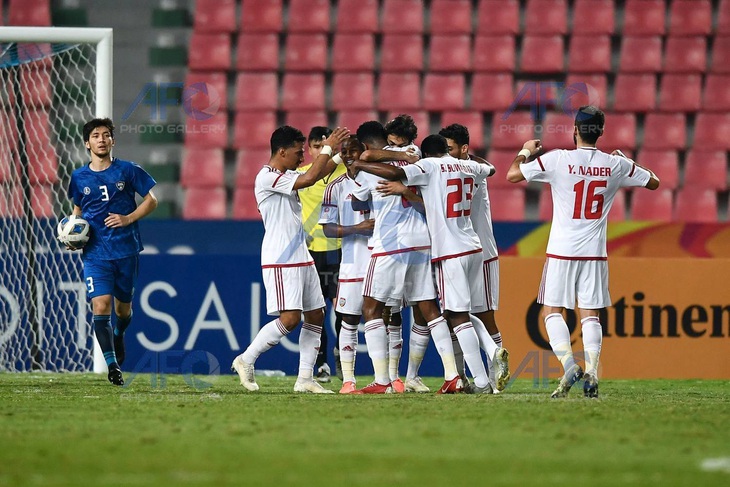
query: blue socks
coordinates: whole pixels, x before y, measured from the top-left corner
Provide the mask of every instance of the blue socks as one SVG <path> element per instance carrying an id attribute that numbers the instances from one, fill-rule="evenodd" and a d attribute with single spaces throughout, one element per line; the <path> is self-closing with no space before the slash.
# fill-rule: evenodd
<path id="1" fill-rule="evenodd" d="M 116 325 L 114 329 L 114 335 L 119 336 L 123 335 L 131 322 L 133 313 L 130 312 L 130 315 L 124 318 L 117 315 L 116 318 Z"/>
<path id="2" fill-rule="evenodd" d="M 94 315 L 93 318 L 94 328 L 97 340 L 103 353 L 107 366 L 115 365 L 118 367 L 114 350 L 113 339 L 113 334 L 110 315 Z"/>

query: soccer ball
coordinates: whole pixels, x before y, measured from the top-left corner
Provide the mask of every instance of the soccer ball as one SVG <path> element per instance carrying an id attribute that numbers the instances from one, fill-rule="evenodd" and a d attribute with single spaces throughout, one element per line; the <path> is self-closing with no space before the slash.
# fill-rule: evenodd
<path id="1" fill-rule="evenodd" d="M 76 250 L 83 248 L 88 241 L 90 236 L 90 224 L 84 219 L 75 215 L 71 215 L 63 218 L 58 224 L 57 229 L 57 239 L 63 244 Z"/>

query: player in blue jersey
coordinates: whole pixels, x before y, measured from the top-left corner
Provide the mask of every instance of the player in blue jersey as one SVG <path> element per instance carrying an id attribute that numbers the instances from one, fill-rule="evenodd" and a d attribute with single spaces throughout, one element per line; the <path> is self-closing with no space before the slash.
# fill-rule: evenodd
<path id="1" fill-rule="evenodd" d="M 73 214 L 81 216 L 91 225 L 90 239 L 83 249 L 84 276 L 88 294 L 91 299 L 95 333 L 109 370 L 108 379 L 113 384 L 122 386 L 124 382 L 120 367 L 124 360 L 124 332 L 129 325 L 132 317 L 132 299 L 138 271 L 139 252 L 143 249 L 137 221 L 151 213 L 157 206 L 157 199 L 151 190 L 156 184 L 155 180 L 137 164 L 112 157 L 111 153 L 114 145 L 114 128 L 112 120 L 96 118 L 86 123 L 83 128 L 83 140 L 91 157 L 90 162 L 73 172 L 67 194 L 74 204 Z M 116 325 L 113 330 L 111 323 L 112 297 L 116 316 Z M 135 200 L 135 193 L 144 198 L 138 207 Z"/>

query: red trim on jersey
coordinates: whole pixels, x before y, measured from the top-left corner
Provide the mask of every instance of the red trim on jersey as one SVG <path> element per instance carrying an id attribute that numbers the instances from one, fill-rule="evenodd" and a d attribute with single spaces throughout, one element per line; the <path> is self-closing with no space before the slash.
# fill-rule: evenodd
<path id="1" fill-rule="evenodd" d="M 538 303 L 543 304 L 544 302 L 545 287 L 546 279 L 546 274 L 548 265 L 548 261 L 546 259 L 543 269 L 537 300 Z"/>
<path id="2" fill-rule="evenodd" d="M 408 248 L 400 249 L 393 251 L 384 252 L 378 253 L 373 253 L 371 257 L 378 257 L 388 255 L 392 255 L 404 253 L 413 251 L 426 250 L 431 249 L 430 245 L 428 246 L 412 247 Z"/>
<path id="3" fill-rule="evenodd" d="M 364 278 L 354 278 L 352 279 L 338 279 L 338 283 L 345 282 L 363 282 L 364 280 Z"/>
<path id="4" fill-rule="evenodd" d="M 485 264 L 487 264 L 494 261 L 498 260 L 498 257 L 494 257 L 484 261 Z"/>
<path id="5" fill-rule="evenodd" d="M 632 168 L 628 176 L 628 177 L 632 177 L 635 171 L 636 165 L 634 164 L 633 163 Z"/>
<path id="6" fill-rule="evenodd" d="M 277 305 L 279 310 L 285 310 L 285 297 L 283 283 L 283 278 L 280 267 L 274 270 L 275 284 L 277 301 Z"/>
<path id="7" fill-rule="evenodd" d="M 365 279 L 363 293 L 364 296 L 370 296 L 372 285 L 372 280 L 375 266 L 377 260 L 377 256 L 371 256 L 369 264 L 367 273 Z"/>
<path id="8" fill-rule="evenodd" d="M 446 304 L 445 303 L 445 291 L 443 271 L 441 261 L 436 266 L 438 279 L 437 280 L 437 285 L 439 293 L 439 298 L 442 309 L 445 309 Z"/>
<path id="9" fill-rule="evenodd" d="M 539 156 L 537 159 L 537 161 L 542 171 L 545 171 L 545 169 L 541 160 Z"/>
<path id="10" fill-rule="evenodd" d="M 427 172 L 420 166 L 416 163 L 414 163 L 413 166 L 415 166 L 419 168 L 422 172 L 424 174 Z"/>
<path id="11" fill-rule="evenodd" d="M 484 277 L 486 309 L 488 311 L 493 311 L 493 306 L 491 292 L 491 288 L 489 266 L 489 262 L 497 258 L 491 260 L 483 262 L 483 277 Z"/>
<path id="12" fill-rule="evenodd" d="M 481 248 L 478 249 L 460 253 L 458 254 L 452 254 L 440 257 L 434 258 L 431 259 L 432 263 L 450 259 L 482 252 Z"/>
<path id="13" fill-rule="evenodd" d="M 313 260 L 309 262 L 302 263 L 288 264 L 273 264 L 261 265 L 262 269 L 271 268 L 280 268 L 301 267 L 305 267 L 310 265 L 314 265 L 314 264 Z"/>
<path id="14" fill-rule="evenodd" d="M 608 257 L 580 257 L 566 256 L 562 256 L 551 254 L 546 254 L 546 257 L 560 260 L 579 261 L 606 261 Z"/>

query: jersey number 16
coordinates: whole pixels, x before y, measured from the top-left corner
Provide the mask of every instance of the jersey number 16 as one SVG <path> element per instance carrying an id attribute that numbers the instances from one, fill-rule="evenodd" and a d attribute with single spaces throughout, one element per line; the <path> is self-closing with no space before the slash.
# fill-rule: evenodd
<path id="1" fill-rule="evenodd" d="M 574 185 L 573 189 L 575 193 L 575 199 L 573 215 L 573 219 L 580 219 L 582 212 L 585 219 L 590 220 L 600 219 L 603 211 L 604 198 L 603 194 L 596 194 L 596 188 L 605 188 L 607 185 L 607 181 L 597 181 L 599 180 L 590 181 L 586 192 L 585 187 L 586 180 L 582 180 Z"/>

